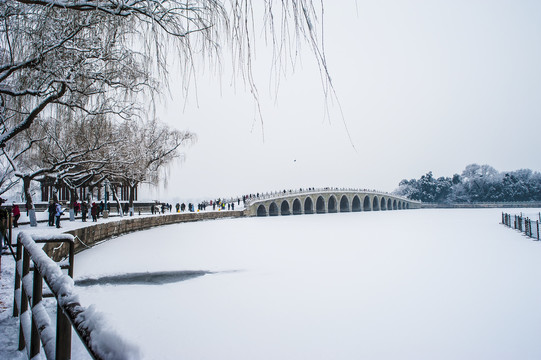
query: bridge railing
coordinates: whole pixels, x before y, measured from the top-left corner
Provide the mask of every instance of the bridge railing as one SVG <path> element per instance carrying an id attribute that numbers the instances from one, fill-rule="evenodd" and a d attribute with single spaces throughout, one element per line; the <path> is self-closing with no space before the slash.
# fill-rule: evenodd
<path id="1" fill-rule="evenodd" d="M 42 359 L 40 352 L 42 347 L 46 358 L 50 360 L 54 359 L 62 360 L 71 358 L 71 329 L 75 330 L 91 357 L 98 360 L 113 359 L 134 359 L 139 358 L 137 352 L 125 351 L 124 341 L 115 334 L 107 330 L 102 318 L 79 304 L 77 295 L 74 290 L 73 280 L 74 236 L 67 234 L 58 234 L 51 237 L 32 235 L 20 232 L 17 239 L 16 252 L 17 265 L 16 270 L 14 292 L 14 316 L 19 316 L 19 351 L 26 350 L 29 359 Z M 54 261 L 46 255 L 39 244 L 51 242 L 64 243 L 69 244 L 70 248 L 68 259 L 60 263 Z M 52 324 L 45 306 L 42 301 L 44 297 L 52 297 L 56 298 L 57 312 L 56 330 Z M 50 290 L 52 294 L 43 294 L 43 279 Z M 68 274 L 64 274 L 63 270 L 67 270 Z"/>
<path id="2" fill-rule="evenodd" d="M 322 188 L 301 189 L 295 190 L 288 190 L 276 191 L 258 194 L 260 196 L 256 196 L 246 199 L 245 203 L 247 207 L 253 203 L 264 200 L 277 199 L 292 195 L 301 194 L 331 193 L 336 192 L 349 192 L 358 193 L 356 192 L 369 193 L 374 195 L 387 196 L 391 196 L 395 198 L 414 203 L 421 203 L 420 201 L 412 200 L 405 197 L 400 196 L 380 191 L 367 189 L 350 188 L 328 187 Z"/>

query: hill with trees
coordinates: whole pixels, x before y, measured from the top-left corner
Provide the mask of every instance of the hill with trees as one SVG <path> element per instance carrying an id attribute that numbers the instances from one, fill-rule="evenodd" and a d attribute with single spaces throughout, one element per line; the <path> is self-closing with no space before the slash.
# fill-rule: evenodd
<path id="1" fill-rule="evenodd" d="M 541 173 L 526 169 L 504 172 L 499 172 L 490 165 L 469 164 L 461 174 L 455 174 L 451 177 L 444 177 L 434 178 L 432 170 L 418 179 L 402 180 L 394 193 L 415 200 L 419 200 L 423 202 L 442 203 L 460 203 L 493 202 L 541 201 Z"/>

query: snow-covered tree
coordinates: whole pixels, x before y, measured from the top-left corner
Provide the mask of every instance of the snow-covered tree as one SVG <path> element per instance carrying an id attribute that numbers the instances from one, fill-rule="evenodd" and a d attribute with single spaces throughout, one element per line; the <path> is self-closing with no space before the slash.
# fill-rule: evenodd
<path id="1" fill-rule="evenodd" d="M 261 33 L 254 23 L 254 13 L 262 13 L 268 41 L 275 46 L 275 69 L 282 69 L 281 59 L 295 58 L 297 46 L 302 40 L 311 47 L 320 66 L 325 92 L 331 85 L 317 31 L 318 11 L 311 0 L 276 1 L 268 0 L 255 4 L 250 0 L 187 1 L 181 0 L 13 0 L 0 2 L 0 126 L 0 148 L 29 127 L 40 117 L 57 117 L 58 113 L 77 111 L 93 115 L 107 114 L 127 118 L 148 111 L 148 106 L 137 107 L 143 91 L 151 99 L 166 82 L 169 71 L 167 64 L 169 49 L 175 49 L 183 71 L 186 85 L 191 82 L 196 57 L 219 64 L 222 49 L 230 49 L 237 77 L 247 83 L 256 98 L 257 94 L 251 71 L 255 37 Z"/>
<path id="2" fill-rule="evenodd" d="M 0 157 L 0 195 L 1 195 L 7 192 L 17 185 L 19 179 L 15 177 L 14 172 L 12 168 L 4 157 Z"/>
<path id="3" fill-rule="evenodd" d="M 434 179 L 431 171 L 419 179 L 402 180 L 394 193 L 414 199 L 426 202 L 449 203 L 493 202 L 541 200 L 541 174 L 527 169 L 523 169 L 511 172 L 501 173 L 488 165 L 469 164 L 461 175 L 455 174 L 452 178 L 442 177 Z"/>
<path id="4" fill-rule="evenodd" d="M 190 132 L 173 129 L 162 123 L 154 119 L 149 121 L 124 123 L 120 125 L 120 131 L 123 135 L 124 150 L 118 153 L 123 161 L 111 165 L 111 177 L 114 179 L 120 179 L 129 185 L 129 204 L 132 208 L 135 195 L 135 188 L 142 183 L 157 184 L 160 178 L 161 171 L 169 164 L 176 159 L 182 158 L 183 154 L 180 150 L 184 147 L 189 145 L 196 140 L 196 135 Z"/>

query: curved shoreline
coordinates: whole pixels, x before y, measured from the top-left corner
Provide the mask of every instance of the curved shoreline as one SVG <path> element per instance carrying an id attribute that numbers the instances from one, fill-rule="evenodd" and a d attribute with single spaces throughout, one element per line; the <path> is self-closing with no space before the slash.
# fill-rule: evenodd
<path id="1" fill-rule="evenodd" d="M 245 216 L 244 211 L 229 211 L 180 213 L 170 214 L 159 216 L 131 218 L 97 224 L 67 231 L 63 233 L 74 235 L 76 238 L 75 245 L 75 253 L 80 252 L 99 242 L 128 233 L 147 229 L 158 226 L 178 223 L 227 218 L 239 218 Z M 60 245 L 53 243 L 48 243 L 42 248 L 53 260 L 58 261 L 66 257 L 69 252 L 68 246 Z"/>

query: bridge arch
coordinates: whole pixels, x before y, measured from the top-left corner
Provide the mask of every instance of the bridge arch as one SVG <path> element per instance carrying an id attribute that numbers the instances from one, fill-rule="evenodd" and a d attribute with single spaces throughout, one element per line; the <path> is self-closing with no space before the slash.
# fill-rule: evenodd
<path id="1" fill-rule="evenodd" d="M 340 212 L 350 212 L 349 200 L 347 196 L 343 194 L 340 200 Z"/>
<path id="2" fill-rule="evenodd" d="M 328 212 L 331 213 L 336 213 L 337 211 L 337 201 L 335 196 L 333 195 L 332 194 L 329 198 L 328 203 Z"/>
<path id="3" fill-rule="evenodd" d="M 402 208 L 402 202 L 400 201 L 398 201 L 398 209 L 401 210 Z"/>
<path id="4" fill-rule="evenodd" d="M 316 201 L 316 211 L 318 214 L 327 212 L 325 210 L 325 202 L 322 196 L 319 196 Z"/>
<path id="5" fill-rule="evenodd" d="M 277 204 L 274 202 L 272 202 L 269 206 L 269 216 L 278 216 L 279 214 L 279 210 Z"/>
<path id="6" fill-rule="evenodd" d="M 290 206 L 288 201 L 287 200 L 283 200 L 281 204 L 280 209 L 281 215 L 290 215 Z"/>
<path id="7" fill-rule="evenodd" d="M 396 198 L 393 202 L 393 210 L 397 210 L 398 209 L 397 206 L 397 201 Z"/>
<path id="8" fill-rule="evenodd" d="M 365 196 L 363 203 L 363 211 L 371 211 L 372 209 L 370 202 L 370 198 L 367 194 L 367 196 Z"/>
<path id="9" fill-rule="evenodd" d="M 386 203 L 386 199 L 383 197 L 382 196 L 380 203 L 380 210 L 387 210 Z"/>
<path id="10" fill-rule="evenodd" d="M 361 204 L 361 202 L 358 196 L 356 195 L 355 195 L 352 201 L 352 209 L 350 209 L 354 212 L 357 212 L 362 211 Z"/>
<path id="11" fill-rule="evenodd" d="M 392 200 L 390 197 L 387 202 L 387 210 L 393 210 L 392 205 Z"/>
<path id="12" fill-rule="evenodd" d="M 313 214 L 314 212 L 314 206 L 312 198 L 308 196 L 305 200 L 304 203 L 304 213 L 307 214 Z"/>
<path id="13" fill-rule="evenodd" d="M 410 204 L 409 203 L 405 203 L 406 210 L 407 209 L 411 208 L 410 207 Z"/>
<path id="14" fill-rule="evenodd" d="M 267 211 L 264 205 L 262 204 L 258 206 L 257 211 L 257 216 L 267 216 Z"/>
<path id="15" fill-rule="evenodd" d="M 293 215 L 298 215 L 302 214 L 302 207 L 301 202 L 297 197 L 293 202 Z"/>
<path id="16" fill-rule="evenodd" d="M 379 205 L 379 200 L 377 196 L 375 196 L 373 197 L 372 206 L 372 210 L 374 211 L 378 211 L 380 210 Z"/>

